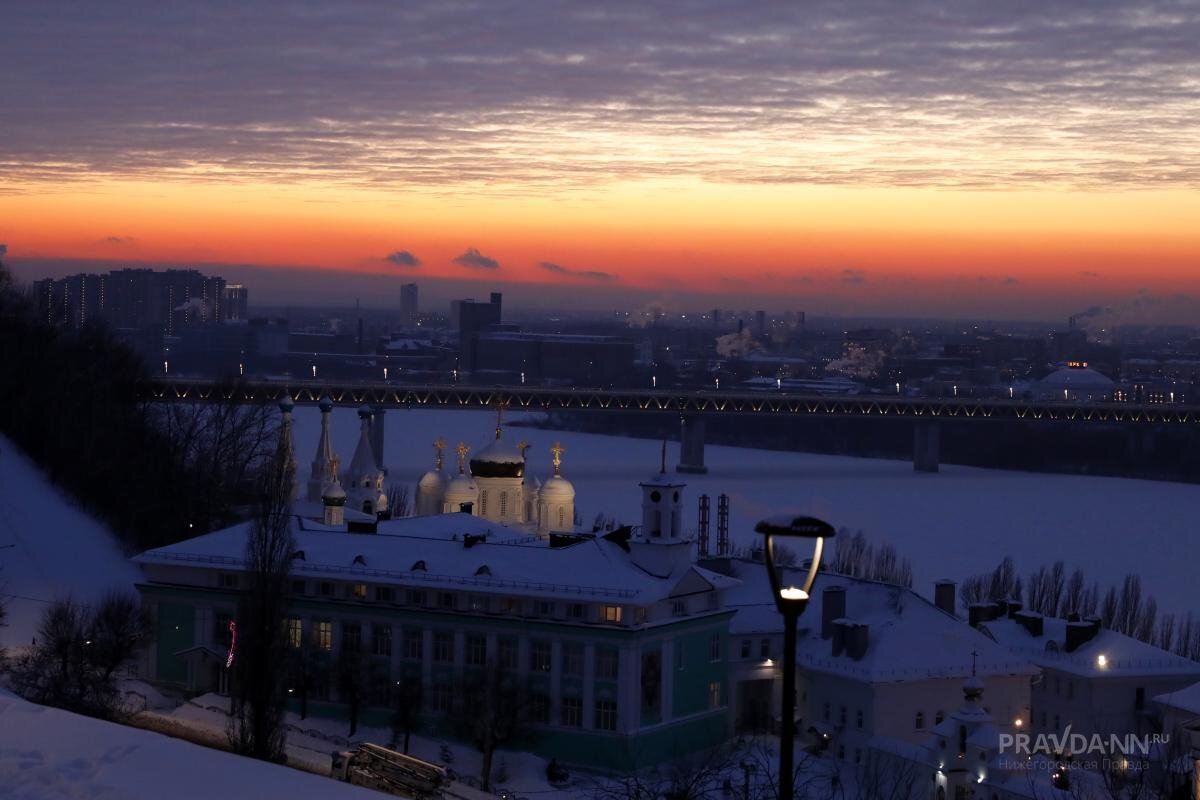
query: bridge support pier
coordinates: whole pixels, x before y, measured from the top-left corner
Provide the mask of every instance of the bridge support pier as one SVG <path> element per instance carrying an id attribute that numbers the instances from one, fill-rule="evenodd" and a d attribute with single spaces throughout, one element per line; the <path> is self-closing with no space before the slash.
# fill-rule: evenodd
<path id="1" fill-rule="evenodd" d="M 704 474 L 708 472 L 704 462 L 705 424 L 701 416 L 694 414 L 689 414 L 681 416 L 680 458 L 676 468 L 678 473 Z"/>
<path id="2" fill-rule="evenodd" d="M 940 426 L 937 421 L 929 420 L 917 420 L 914 425 L 913 467 L 915 471 L 935 473 L 939 471 L 940 459 Z"/>
<path id="3" fill-rule="evenodd" d="M 384 463 L 385 425 L 385 410 L 382 405 L 374 405 L 373 410 L 373 417 L 371 422 L 370 435 L 372 447 L 380 469 L 386 473 L 386 467 Z"/>

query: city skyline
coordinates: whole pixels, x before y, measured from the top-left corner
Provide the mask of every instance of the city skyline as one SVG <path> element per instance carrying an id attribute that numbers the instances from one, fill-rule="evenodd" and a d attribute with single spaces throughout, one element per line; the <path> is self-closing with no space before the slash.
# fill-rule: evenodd
<path id="1" fill-rule="evenodd" d="M 15 15 L 0 90 L 7 97 L 6 157 L 0 160 L 0 242 L 23 277 L 64 272 L 75 261 L 231 270 L 261 298 L 276 292 L 284 304 L 325 297 L 340 283 L 343 303 L 387 280 L 420 281 L 447 298 L 502 288 L 518 302 L 554 299 L 597 308 L 695 297 L 686 304 L 802 305 L 812 313 L 1058 319 L 1093 305 L 1149 304 L 1158 319 L 1200 320 L 1200 251 L 1197 140 L 1200 18 L 1191 4 L 1162 2 L 1129 7 L 1082 4 L 1018 7 L 908 5 L 900 16 L 890 5 L 716 8 L 693 4 L 674 13 L 635 5 L 567 10 L 529 5 L 371 10 L 298 5 L 287 10 L 244 9 L 231 17 L 204 10 L 27 8 Z"/>

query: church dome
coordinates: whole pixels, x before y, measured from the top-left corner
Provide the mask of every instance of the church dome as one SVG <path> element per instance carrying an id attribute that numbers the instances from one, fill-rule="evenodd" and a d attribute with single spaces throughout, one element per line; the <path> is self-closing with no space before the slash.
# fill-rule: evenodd
<path id="1" fill-rule="evenodd" d="M 506 444 L 502 439 L 498 438 L 470 459 L 470 467 L 472 475 L 477 478 L 520 478 L 524 476 L 525 459 L 522 453 L 517 447 Z"/>
<path id="2" fill-rule="evenodd" d="M 542 499 L 547 501 L 566 500 L 573 500 L 576 494 L 573 485 L 566 479 L 559 475 L 554 475 L 541 485 L 538 496 Z"/>
<path id="3" fill-rule="evenodd" d="M 448 483 L 448 477 L 444 471 L 440 470 L 429 470 L 419 479 L 418 488 L 421 490 L 426 490 L 435 492 L 439 495 L 444 492 Z"/>
<path id="4" fill-rule="evenodd" d="M 1076 367 L 1072 366 L 1058 369 L 1039 381 L 1039 387 L 1045 390 L 1056 391 L 1066 390 L 1077 391 L 1110 391 L 1115 384 L 1111 379 L 1095 370 L 1087 367 Z"/>
<path id="5" fill-rule="evenodd" d="M 293 399 L 289 393 L 285 393 L 279 401 L 278 406 L 282 413 L 292 413 L 295 404 Z"/>
<path id="6" fill-rule="evenodd" d="M 460 498 L 464 501 L 472 500 L 476 497 L 478 490 L 476 485 L 469 476 L 460 474 L 450 481 L 446 489 L 446 497 L 448 500 L 452 498 Z"/>
<path id="7" fill-rule="evenodd" d="M 319 409 L 323 412 L 328 412 L 332 411 L 334 405 L 332 399 L 327 395 L 322 396 L 319 402 Z"/>
<path id="8" fill-rule="evenodd" d="M 326 505 L 344 505 L 346 501 L 347 497 L 346 493 L 339 483 L 328 483 L 322 491 L 322 499 Z"/>

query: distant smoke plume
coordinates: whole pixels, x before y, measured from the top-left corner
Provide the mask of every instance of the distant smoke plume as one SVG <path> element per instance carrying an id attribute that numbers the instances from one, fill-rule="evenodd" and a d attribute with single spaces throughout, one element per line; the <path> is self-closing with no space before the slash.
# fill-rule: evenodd
<path id="1" fill-rule="evenodd" d="M 414 268 L 421 265 L 422 261 L 409 251 L 405 250 L 401 250 L 392 253 L 385 257 L 385 260 L 397 266 L 409 268 Z"/>
<path id="2" fill-rule="evenodd" d="M 114 245 L 124 245 L 131 244 L 135 241 L 133 237 L 125 236 L 108 236 L 101 240 L 101 244 Z"/>
<path id="3" fill-rule="evenodd" d="M 759 343 L 755 341 L 749 329 L 745 328 L 740 331 L 727 334 L 717 337 L 715 343 L 716 353 L 723 358 L 741 358 L 756 350 L 760 349 Z"/>
<path id="4" fill-rule="evenodd" d="M 1123 326 L 1155 328 L 1166 325 L 1183 324 L 1195 324 L 1200 321 L 1200 299 L 1187 294 L 1175 294 L 1167 296 L 1157 296 L 1143 290 L 1131 298 L 1110 306 L 1093 306 L 1071 316 L 1072 320 L 1076 326 L 1086 331 L 1092 338 L 1104 340 L 1110 338 L 1116 329 Z"/>
<path id="5" fill-rule="evenodd" d="M 495 259 L 485 256 L 477 248 L 469 248 L 465 252 L 452 260 L 461 266 L 473 269 L 494 270 L 500 268 L 500 263 Z"/>

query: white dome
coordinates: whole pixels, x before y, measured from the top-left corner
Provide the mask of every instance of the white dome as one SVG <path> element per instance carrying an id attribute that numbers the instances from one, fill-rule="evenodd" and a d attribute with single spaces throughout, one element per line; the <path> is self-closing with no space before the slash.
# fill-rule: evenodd
<path id="1" fill-rule="evenodd" d="M 1064 367 L 1053 372 L 1038 382 L 1039 388 L 1052 391 L 1072 390 L 1077 391 L 1107 391 L 1112 389 L 1114 382 L 1104 375 L 1092 369 L 1084 367 Z"/>
<path id="2" fill-rule="evenodd" d="M 344 501 L 347 497 L 346 493 L 340 484 L 332 482 L 324 486 L 322 493 L 322 498 L 332 500 L 340 500 Z"/>
<path id="3" fill-rule="evenodd" d="M 465 502 L 473 500 L 477 497 L 478 491 L 477 487 L 471 478 L 463 474 L 458 474 L 447 486 L 445 496 L 447 500 L 456 499 L 460 499 Z"/>
<path id="4" fill-rule="evenodd" d="M 419 489 L 434 491 L 440 494 L 445 490 L 448 482 L 448 477 L 444 471 L 438 470 L 429 470 L 421 478 L 418 484 Z"/>
<path id="5" fill-rule="evenodd" d="M 576 494 L 573 485 L 567 480 L 560 475 L 554 475 L 541 485 L 538 495 L 540 499 L 547 500 L 573 500 Z"/>

